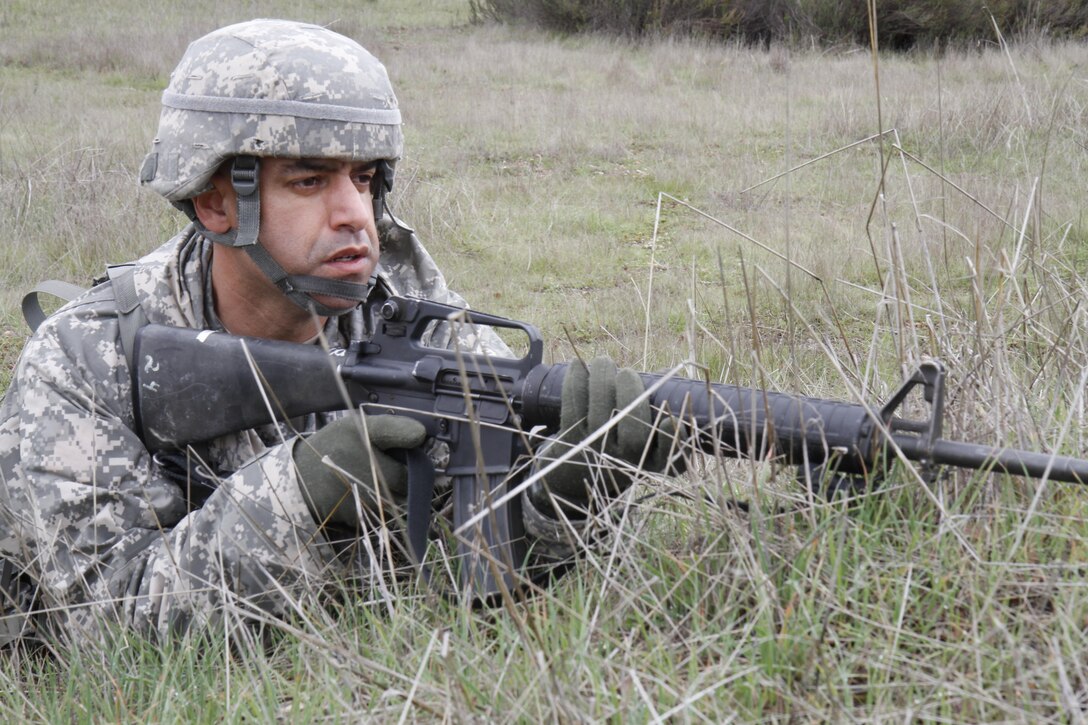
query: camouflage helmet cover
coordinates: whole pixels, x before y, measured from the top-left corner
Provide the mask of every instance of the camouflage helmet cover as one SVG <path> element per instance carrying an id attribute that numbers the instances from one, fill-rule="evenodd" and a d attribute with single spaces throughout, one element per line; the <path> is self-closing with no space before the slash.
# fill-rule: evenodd
<path id="1" fill-rule="evenodd" d="M 395 160 L 402 154 L 401 114 L 384 66 L 356 42 L 320 26 L 277 20 L 253 20 L 217 30 L 191 43 L 164 91 L 158 131 L 141 170 L 141 182 L 176 204 L 210 188 L 210 178 L 225 160 L 241 155 L 292 158 L 330 158 L 347 161 Z"/>

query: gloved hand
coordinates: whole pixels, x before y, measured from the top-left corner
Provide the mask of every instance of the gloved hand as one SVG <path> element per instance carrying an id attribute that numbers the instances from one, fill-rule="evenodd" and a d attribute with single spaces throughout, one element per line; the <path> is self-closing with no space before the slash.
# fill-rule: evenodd
<path id="1" fill-rule="evenodd" d="M 427 435 L 422 423 L 404 416 L 386 415 L 367 416 L 364 421 L 361 414 L 356 412 L 334 422 L 306 438 L 299 439 L 294 445 L 293 454 L 304 495 L 316 520 L 353 528 L 358 525 L 354 487 L 363 510 L 377 511 L 379 494 L 386 505 L 403 506 L 408 492 L 408 474 L 406 465 L 396 460 L 385 452 L 394 449 L 411 449 L 422 445 Z M 364 427 L 369 439 L 369 445 L 361 438 Z M 327 455 L 332 465 L 321 461 Z M 378 482 L 374 477 L 375 468 L 378 472 Z M 348 473 L 355 481 L 337 469 Z"/>
<path id="2" fill-rule="evenodd" d="M 580 361 L 571 362 L 561 392 L 560 433 L 541 447 L 533 470 L 539 470 L 583 440 L 609 420 L 614 412 L 625 408 L 646 390 L 638 373 L 629 368 L 619 369 L 609 357 L 597 357 L 587 367 Z M 591 489 L 596 484 L 605 495 L 617 495 L 631 484 L 631 471 L 615 465 L 602 465 L 599 456 L 583 452 L 573 457 L 530 487 L 529 497 L 535 507 L 544 513 L 555 514 L 549 493 L 560 501 L 566 515 L 577 518 L 583 515 L 591 498 Z M 604 440 L 603 452 L 646 471 L 662 472 L 668 464 L 673 431 L 670 420 L 667 428 L 654 431 L 654 414 L 648 400 L 644 400 L 611 429 Z M 682 462 L 673 462 L 670 471 L 680 472 Z M 602 451 L 601 441 L 592 444 L 594 451 Z"/>

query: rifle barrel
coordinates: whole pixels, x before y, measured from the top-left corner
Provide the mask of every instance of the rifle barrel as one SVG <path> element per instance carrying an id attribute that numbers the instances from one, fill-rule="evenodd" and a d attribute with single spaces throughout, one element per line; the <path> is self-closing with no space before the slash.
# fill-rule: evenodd
<path id="1" fill-rule="evenodd" d="M 918 437 L 893 434 L 892 438 L 907 458 L 914 460 L 928 460 L 935 464 L 947 465 L 978 470 L 992 470 L 1014 475 L 1084 484 L 1088 482 L 1088 461 L 1064 456 L 941 439 L 935 441 L 931 451 L 925 451 L 924 441 Z"/>
<path id="2" fill-rule="evenodd" d="M 676 377 L 663 382 L 651 397 L 651 404 L 695 425 L 698 445 L 706 452 L 734 457 L 766 455 L 771 450 L 791 464 L 817 464 L 834 457 L 837 471 L 848 474 L 863 474 L 879 469 L 881 452 L 888 452 L 889 440 L 876 423 L 881 412 L 862 404 L 820 399 Z M 890 438 L 908 459 L 920 462 L 1077 483 L 1088 483 L 1088 460 L 942 439 L 929 440 L 915 421 L 889 420 Z M 560 392 L 568 364 L 538 365 L 526 380 L 523 390 L 523 413 L 526 423 L 557 427 L 561 402 Z M 641 376 L 648 388 L 656 384 L 662 376 L 643 372 Z"/>

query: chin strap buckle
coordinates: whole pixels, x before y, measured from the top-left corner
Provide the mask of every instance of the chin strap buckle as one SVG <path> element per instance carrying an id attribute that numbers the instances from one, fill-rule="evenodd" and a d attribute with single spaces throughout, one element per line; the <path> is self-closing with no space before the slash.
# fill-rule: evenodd
<path id="1" fill-rule="evenodd" d="M 258 179 L 259 165 L 258 158 L 254 156 L 238 156 L 233 160 L 231 172 L 231 182 L 236 193 L 241 197 L 248 197 L 256 193 L 258 189 Z"/>

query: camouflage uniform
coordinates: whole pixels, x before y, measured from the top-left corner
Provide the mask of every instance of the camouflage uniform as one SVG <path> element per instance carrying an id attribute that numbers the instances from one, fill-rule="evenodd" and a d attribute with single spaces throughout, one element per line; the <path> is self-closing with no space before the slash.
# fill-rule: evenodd
<path id="1" fill-rule="evenodd" d="M 214 620 L 230 600 L 280 616 L 285 605 L 284 592 L 299 584 L 311 586 L 349 572 L 320 531 L 303 499 L 290 454 L 294 433 L 273 426 L 218 438 L 209 446 L 207 467 L 224 473 L 216 489 L 199 508 L 191 508 L 186 492 L 147 451 L 135 433 L 129 369 L 121 344 L 111 284 L 93 289 L 47 320 L 26 346 L 0 411 L 0 555 L 20 563 L 40 583 L 39 606 L 56 611 L 61 628 L 76 636 L 91 634 L 101 620 L 121 623 L 139 631 L 161 634 Z M 190 228 L 134 265 L 134 283 L 148 322 L 200 329 L 222 329 L 211 303 L 209 265 L 213 245 Z M 397 291 L 462 306 L 415 235 L 401 229 L 383 235 L 383 263 L 379 273 Z M 333 346 L 345 344 L 363 328 L 359 308 L 329 323 L 324 332 Z M 495 334 L 485 329 L 460 342 L 489 353 L 509 354 Z M 337 415 L 313 416 L 301 426 L 311 431 Z"/>
<path id="2" fill-rule="evenodd" d="M 336 414 L 224 436 L 210 443 L 204 463 L 217 474 L 218 484 L 202 501 L 172 476 L 164 459 L 151 456 L 135 432 L 129 365 L 125 357 L 112 285 L 103 283 L 50 317 L 26 345 L 0 409 L 0 557 L 24 571 L 3 607 L 8 638 L 18 633 L 24 618 L 14 614 L 34 597 L 60 631 L 75 639 L 95 637 L 104 622 L 159 636 L 215 623 L 232 604 L 237 611 L 282 616 L 292 592 L 351 574 L 351 565 L 314 520 L 303 497 L 291 456 L 294 435 L 318 429 Z M 209 188 L 209 177 L 226 160 L 239 154 L 379 161 L 377 199 L 388 187 L 401 146 L 400 115 L 383 67 L 356 43 L 321 28 L 277 21 L 254 21 L 214 32 L 191 45 L 164 95 L 159 131 L 141 173 L 141 181 L 190 214 L 195 223 L 168 243 L 135 263 L 131 279 L 148 322 L 198 329 L 221 329 L 211 295 L 210 264 L 215 243 L 258 248 L 255 216 L 240 205 L 237 236 L 212 235 L 195 220 L 191 198 Z M 381 226 L 381 274 L 396 292 L 463 306 L 413 233 L 386 218 Z M 459 344 L 479 352 L 509 354 L 493 331 L 467 329 L 451 342 L 441 328 L 430 344 Z M 334 347 L 366 335 L 360 308 L 329 320 L 323 333 Z M 283 287 L 316 283 L 321 279 L 291 276 Z"/>

